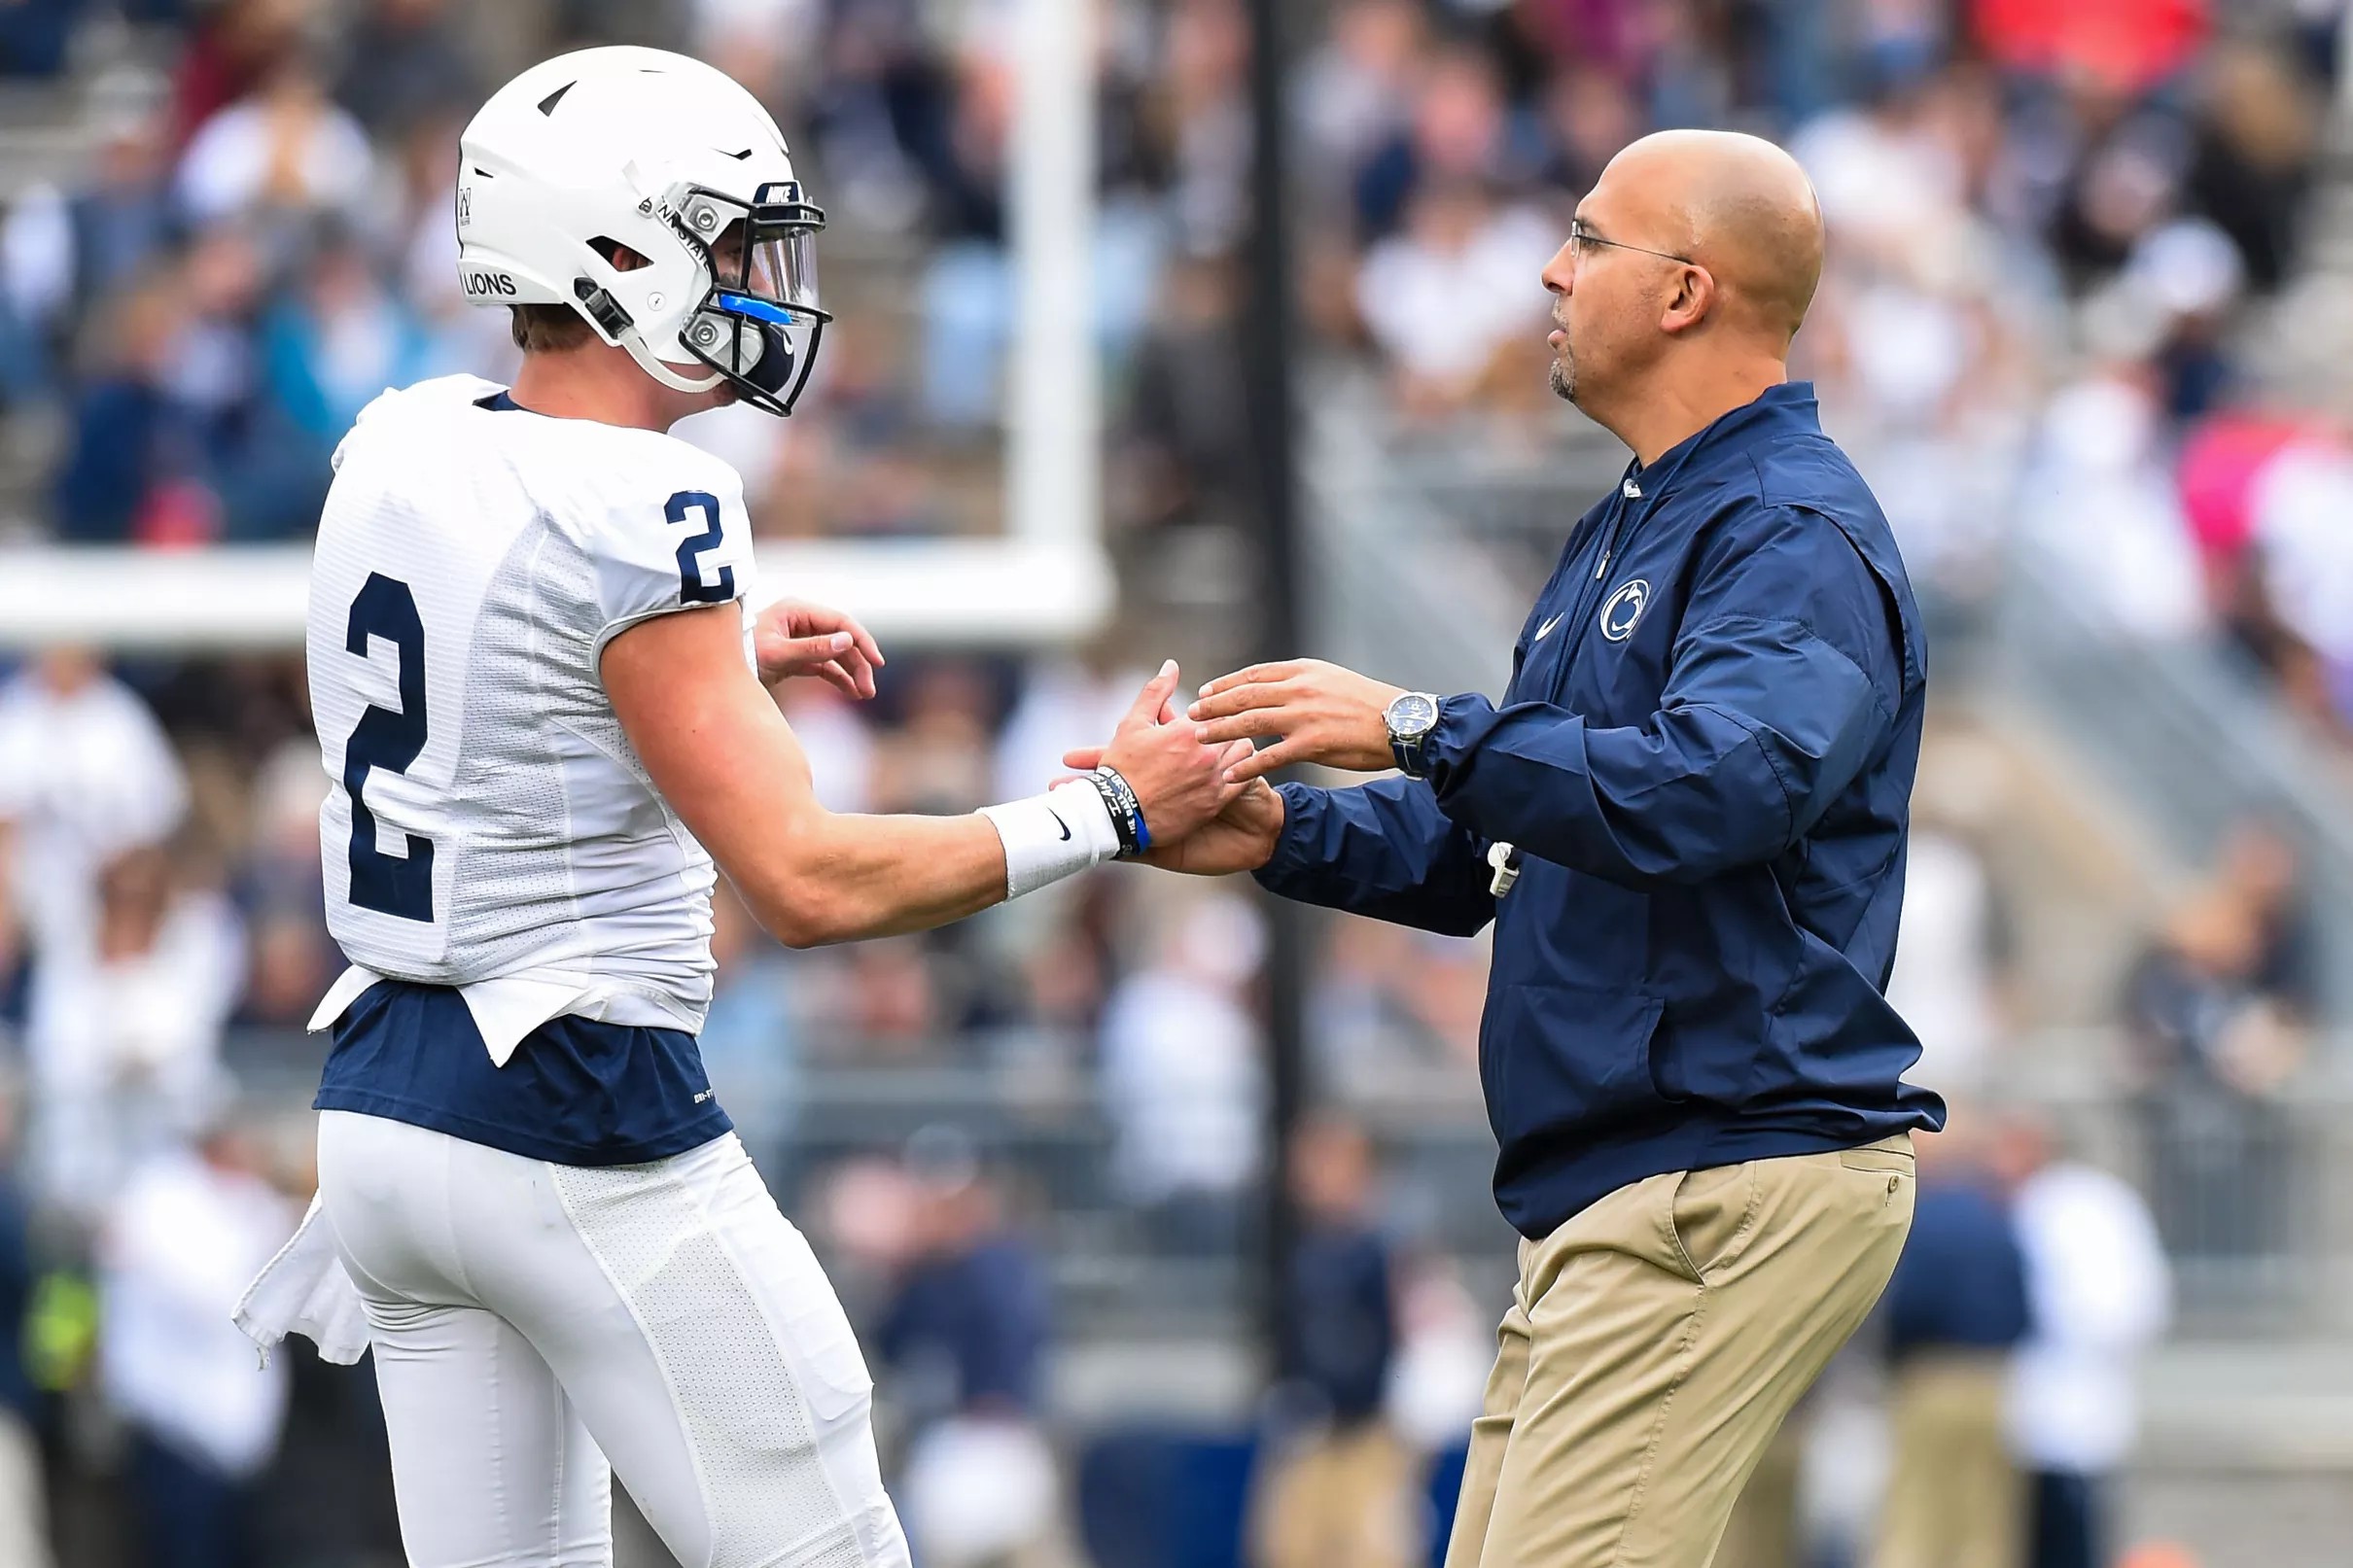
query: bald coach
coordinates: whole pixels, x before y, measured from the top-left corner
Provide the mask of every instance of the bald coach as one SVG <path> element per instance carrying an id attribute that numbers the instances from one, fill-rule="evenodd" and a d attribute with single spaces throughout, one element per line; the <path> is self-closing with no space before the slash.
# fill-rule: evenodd
<path id="1" fill-rule="evenodd" d="M 1523 1240 L 1517 1288 L 1470 1453 L 1448 1568 L 1706 1568 L 1740 1488 L 1784 1415 L 1881 1294 L 1911 1224 L 1914 1131 L 1942 1125 L 1937 1097 L 1902 1082 L 1918 1046 L 1882 995 L 1894 952 L 1923 700 L 1923 659 L 1913 596 L 1882 512 L 1785 366 L 1820 273 L 1825 238 L 1814 193 L 1786 153 L 1751 137 L 1683 130 L 1637 141 L 1607 166 L 1542 278 L 1555 297 L 1554 389 L 1633 450 L 1622 480 L 1580 519 L 1520 636 L 1504 699 L 1411 691 L 1314 660 L 1257 666 L 1213 681 L 1192 713 L 1209 740 L 1261 739 L 1245 777 L 1295 760 L 1395 775 L 1351 788 L 1251 787 L 1211 825 L 1156 856 L 1180 871 L 1251 871 L 1280 894 L 1442 932 L 1496 927 L 1479 1066 L 1499 1152 L 1493 1191 Z"/>

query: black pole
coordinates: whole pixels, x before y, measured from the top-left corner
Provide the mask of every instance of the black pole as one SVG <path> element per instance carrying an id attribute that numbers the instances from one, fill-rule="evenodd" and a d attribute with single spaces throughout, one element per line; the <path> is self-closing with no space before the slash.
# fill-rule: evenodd
<path id="1" fill-rule="evenodd" d="M 1260 659 L 1292 658 L 1306 652 L 1300 603 L 1294 450 L 1293 319 L 1285 177 L 1288 125 L 1283 90 L 1289 57 L 1282 24 L 1285 7 L 1277 0 L 1247 0 L 1251 36 L 1250 90 L 1253 147 L 1250 174 L 1251 220 L 1247 255 L 1247 304 L 1242 367 L 1250 431 L 1259 560 L 1255 654 Z M 1266 973 L 1269 1081 L 1260 1302 L 1268 1368 L 1279 1376 L 1284 1337 L 1288 1266 L 1300 1227 L 1288 1181 L 1289 1150 L 1305 1098 L 1305 911 L 1286 900 L 1268 899 L 1269 939 Z"/>

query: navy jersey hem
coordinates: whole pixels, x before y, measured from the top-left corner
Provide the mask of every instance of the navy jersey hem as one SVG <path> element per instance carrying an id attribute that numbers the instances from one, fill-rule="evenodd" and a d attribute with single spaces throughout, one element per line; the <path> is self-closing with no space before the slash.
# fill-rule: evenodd
<path id="1" fill-rule="evenodd" d="M 693 1149 L 734 1130 L 713 1095 L 693 1036 L 684 1030 L 621 1025 L 567 1015 L 550 1019 L 524 1036 L 504 1066 L 493 1062 L 459 990 L 388 979 L 369 986 L 339 1018 L 313 1108 L 368 1114 L 406 1123 L 518 1155 L 578 1167 L 643 1164 Z"/>
<path id="2" fill-rule="evenodd" d="M 636 1143 L 615 1142 L 588 1149 L 558 1140 L 542 1139 L 505 1125 L 474 1119 L 443 1108 L 378 1095 L 322 1089 L 311 1108 L 368 1115 L 423 1128 L 525 1158 L 577 1167 L 600 1167 L 646 1164 L 682 1154 L 732 1132 L 734 1124 L 722 1111 L 714 1115 L 707 1125 L 683 1127 L 657 1138 Z"/>

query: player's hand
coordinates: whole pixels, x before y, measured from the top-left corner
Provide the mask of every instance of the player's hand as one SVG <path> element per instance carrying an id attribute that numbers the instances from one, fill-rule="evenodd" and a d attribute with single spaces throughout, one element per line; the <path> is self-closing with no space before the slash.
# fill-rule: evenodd
<path id="1" fill-rule="evenodd" d="M 1180 873 L 1209 876 L 1254 871 L 1271 859 L 1285 819 L 1283 797 L 1263 780 L 1254 780 L 1240 787 L 1215 817 L 1188 835 L 1171 842 L 1155 834 L 1155 847 L 1138 859 L 1141 863 Z M 1081 773 L 1092 771 L 1104 760 L 1103 748 L 1073 749 L 1063 756 L 1064 765 Z"/>
<path id="2" fill-rule="evenodd" d="M 1248 782 L 1291 762 L 1315 762 L 1349 771 L 1378 772 L 1394 766 L 1384 711 L 1403 690 L 1318 659 L 1254 665 L 1208 683 L 1188 713 L 1209 744 L 1225 745 L 1237 740 L 1281 737 L 1277 744 L 1260 748 L 1229 771 L 1233 782 Z"/>
<path id="3" fill-rule="evenodd" d="M 772 686 L 794 677 L 820 678 L 858 701 L 875 696 L 877 672 L 886 662 L 874 638 L 853 616 L 831 608 L 794 600 L 782 600 L 762 610 L 755 626 L 754 641 L 760 682 Z"/>
<path id="4" fill-rule="evenodd" d="M 1136 792 L 1152 841 L 1175 843 L 1212 819 L 1240 791 L 1240 784 L 1227 781 L 1227 770 L 1247 760 L 1247 744 L 1221 746 L 1203 743 L 1196 724 L 1176 718 L 1172 708 L 1179 674 L 1171 660 L 1144 685 L 1097 759 L 1119 773 Z"/>

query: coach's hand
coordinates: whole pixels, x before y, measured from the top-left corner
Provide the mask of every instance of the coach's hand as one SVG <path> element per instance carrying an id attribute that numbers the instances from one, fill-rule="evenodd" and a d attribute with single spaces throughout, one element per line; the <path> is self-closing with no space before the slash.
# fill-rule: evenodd
<path id="1" fill-rule="evenodd" d="M 770 687 L 794 677 L 820 678 L 854 699 L 867 699 L 876 695 L 875 672 L 886 663 L 875 640 L 853 616 L 831 608 L 793 600 L 782 600 L 768 607 L 756 619 L 754 636 L 759 680 Z"/>
<path id="2" fill-rule="evenodd" d="M 1282 797 L 1261 779 L 1241 786 L 1214 818 L 1188 835 L 1171 842 L 1155 831 L 1155 848 L 1138 858 L 1141 863 L 1185 874 L 1219 875 L 1257 870 L 1272 857 L 1286 816 Z M 1080 772 L 1090 771 L 1103 762 L 1104 749 L 1084 749 L 1065 753 L 1063 764 Z"/>
<path id="3" fill-rule="evenodd" d="M 1386 709 L 1403 690 L 1318 659 L 1254 665 L 1208 683 L 1189 711 L 1207 744 L 1223 745 L 1239 740 L 1282 737 L 1276 744 L 1258 749 L 1228 771 L 1231 781 L 1247 782 L 1292 762 L 1314 762 L 1348 771 L 1378 772 L 1394 766 L 1385 716 Z"/>
<path id="4" fill-rule="evenodd" d="M 1108 765 L 1124 777 L 1141 806 L 1146 826 L 1154 844 L 1177 842 L 1213 819 L 1242 789 L 1226 778 L 1229 769 L 1247 760 L 1247 744 L 1221 746 L 1203 743 L 1196 725 L 1177 718 L 1172 706 L 1179 678 L 1176 663 L 1170 661 L 1146 683 L 1092 765 Z"/>

